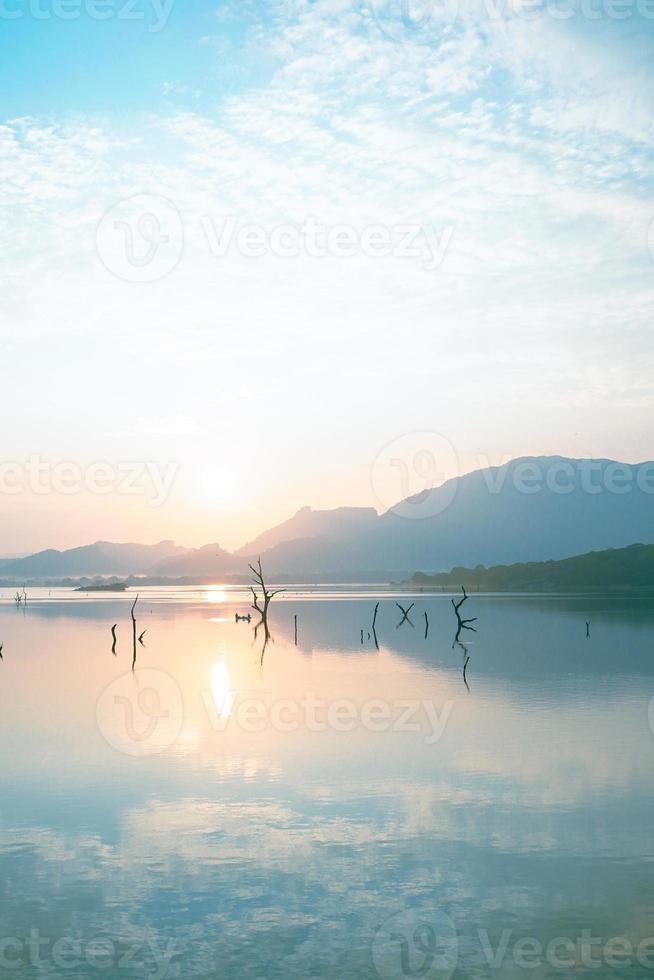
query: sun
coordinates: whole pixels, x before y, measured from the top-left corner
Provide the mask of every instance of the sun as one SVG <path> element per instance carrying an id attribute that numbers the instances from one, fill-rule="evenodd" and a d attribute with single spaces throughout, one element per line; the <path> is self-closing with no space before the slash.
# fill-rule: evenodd
<path id="1" fill-rule="evenodd" d="M 198 484 L 200 492 L 204 498 L 214 503 L 224 503 L 232 499 L 236 485 L 236 476 L 233 470 L 226 467 L 217 465 L 207 469 L 200 474 Z"/>

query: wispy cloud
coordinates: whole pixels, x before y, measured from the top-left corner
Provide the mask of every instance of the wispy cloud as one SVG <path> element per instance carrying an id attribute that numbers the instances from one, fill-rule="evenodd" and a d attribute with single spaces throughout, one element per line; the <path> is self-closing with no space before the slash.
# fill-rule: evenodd
<path id="1" fill-rule="evenodd" d="M 244 9 L 219 7 L 216 31 L 227 13 L 241 25 L 240 58 L 261 66 L 262 76 L 240 91 L 216 91 L 213 109 L 198 111 L 194 85 L 182 76 L 164 84 L 178 108 L 159 115 L 7 120 L 0 129 L 3 291 L 9 336 L 38 340 L 37 360 L 60 347 L 62 336 L 79 338 L 59 371 L 85 390 L 89 338 L 105 359 L 108 381 L 100 381 L 102 396 L 117 415 L 198 419 L 216 408 L 202 365 L 212 365 L 220 399 L 238 399 L 244 365 L 251 392 L 274 391 L 275 410 L 288 417 L 299 404 L 332 405 L 353 421 L 337 453 L 344 459 L 369 456 L 394 433 L 433 424 L 465 448 L 505 431 L 506 449 L 538 448 L 542 440 L 569 450 L 566 411 L 582 403 L 587 446 L 611 455 L 606 433 L 623 423 L 635 454 L 654 454 L 643 415 L 654 397 L 650 335 L 654 267 L 647 241 L 653 213 L 652 69 L 642 42 L 650 23 L 554 19 L 546 9 L 527 17 L 507 8 L 497 17 L 484 2 L 469 4 L 456 17 L 432 16 L 416 28 L 391 0 L 273 0 Z M 286 223 L 300 229 L 309 218 L 328 228 L 416 227 L 452 232 L 438 267 L 394 254 L 283 258 L 271 251 L 255 259 L 235 249 L 217 257 L 206 234 L 230 219 L 271 231 Z M 181 217 L 183 251 L 169 276 L 146 284 L 117 280 L 98 254 L 96 232 L 103 215 L 123 199 L 143 194 L 171 201 Z M 288 432 L 260 430 L 261 400 L 255 395 L 239 420 L 253 453 L 271 450 L 290 467 L 293 451 Z M 125 372 L 125 350 L 149 363 L 125 406 L 108 380 Z M 337 452 L 310 409 L 292 438 L 322 440 L 326 468 Z M 26 406 L 25 423 L 42 432 L 42 411 Z M 151 403 L 170 398 L 175 405 L 153 411 Z M 520 422 L 509 415 L 516 397 L 520 400 Z M 223 43 L 215 52 L 217 66 L 226 55 Z M 545 434 L 543 404 L 551 410 Z M 370 376 L 386 379 L 377 391 Z"/>

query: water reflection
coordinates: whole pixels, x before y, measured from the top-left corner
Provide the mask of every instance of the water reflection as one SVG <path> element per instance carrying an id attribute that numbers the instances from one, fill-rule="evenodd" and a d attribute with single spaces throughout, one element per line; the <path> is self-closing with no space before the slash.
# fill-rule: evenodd
<path id="1" fill-rule="evenodd" d="M 488 977 L 489 969 L 480 953 L 479 930 L 486 930 L 495 947 L 504 930 L 545 941 L 556 936 L 627 936 L 633 943 L 654 934 L 652 802 L 654 795 L 654 741 L 647 718 L 654 687 L 654 613 L 646 600 L 469 598 L 482 625 L 472 645 L 451 642 L 456 625 L 449 597 L 411 596 L 416 623 L 427 613 L 430 629 L 397 629 L 396 599 L 370 596 L 324 600 L 292 594 L 271 606 L 270 627 L 277 641 L 263 661 L 252 653 L 253 626 L 234 619 L 247 611 L 247 596 L 228 596 L 219 619 L 202 595 L 166 603 L 143 590 L 137 609 L 149 632 L 132 676 L 130 640 L 110 656 L 107 643 L 112 622 L 129 636 L 131 601 L 31 601 L 19 614 L 13 603 L 0 607 L 0 639 L 7 653 L 0 678 L 0 762 L 3 774 L 0 850 L 0 937 L 28 938 L 33 928 L 50 938 L 72 936 L 87 944 L 100 935 L 137 947 L 140 967 L 104 971 L 104 976 L 142 976 L 170 951 L 169 976 L 374 978 L 371 946 L 379 925 L 400 910 L 441 909 L 459 932 L 460 977 Z M 120 706 L 136 740 L 154 731 L 151 754 L 129 755 L 109 742 L 98 720 L 98 704 L 104 693 L 126 699 Z M 88 966 L 63 972 L 50 961 L 16 971 L 20 977 L 90 975 Z M 509 962 L 491 975 L 521 975 Z M 567 976 L 544 967 L 534 976 Z"/>
<path id="2" fill-rule="evenodd" d="M 213 702 L 219 718 L 226 719 L 230 717 L 232 712 L 234 697 L 236 693 L 231 686 L 229 666 L 223 659 L 214 664 L 211 674 L 211 689 L 213 698 Z"/>
<path id="3" fill-rule="evenodd" d="M 225 590 L 221 588 L 211 587 L 204 592 L 204 598 L 207 603 L 216 604 L 224 604 L 227 600 L 227 594 Z"/>

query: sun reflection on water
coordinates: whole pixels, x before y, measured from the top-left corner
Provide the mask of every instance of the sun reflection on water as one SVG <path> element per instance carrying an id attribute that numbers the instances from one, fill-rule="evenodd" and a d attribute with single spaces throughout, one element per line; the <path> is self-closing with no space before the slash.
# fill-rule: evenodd
<path id="1" fill-rule="evenodd" d="M 227 599 L 227 595 L 224 589 L 220 587 L 209 586 L 204 595 L 205 601 L 208 603 L 224 603 Z"/>
<path id="2" fill-rule="evenodd" d="M 211 675 L 211 688 L 214 705 L 219 717 L 223 719 L 231 717 L 236 691 L 231 686 L 229 667 L 225 661 L 221 660 L 214 664 Z"/>

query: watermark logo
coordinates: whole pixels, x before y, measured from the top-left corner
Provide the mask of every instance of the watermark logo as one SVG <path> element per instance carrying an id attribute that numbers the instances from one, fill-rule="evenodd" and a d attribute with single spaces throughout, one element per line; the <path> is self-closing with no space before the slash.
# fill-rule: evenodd
<path id="1" fill-rule="evenodd" d="M 460 472 L 458 456 L 451 442 L 442 434 L 430 431 L 418 431 L 400 436 L 388 443 L 378 454 L 371 467 L 371 482 L 373 493 L 383 509 L 403 518 L 412 519 L 432 518 L 447 509 L 453 501 L 457 491 L 456 479 Z"/>
<path id="2" fill-rule="evenodd" d="M 144 757 L 162 753 L 173 745 L 181 732 L 183 721 L 183 703 L 180 689 L 176 681 L 168 673 L 158 670 L 145 668 L 129 672 L 115 679 L 101 694 L 96 705 L 96 717 L 99 729 L 108 744 L 121 753 L 135 757 Z"/>
<path id="3" fill-rule="evenodd" d="M 96 249 L 101 262 L 116 277 L 128 282 L 151 283 L 163 278 L 175 270 L 183 254 L 185 231 L 193 230 L 213 261 L 224 261 L 237 257 L 252 260 L 275 258 L 288 260 L 305 259 L 351 260 L 356 258 L 375 259 L 410 260 L 416 263 L 427 273 L 436 273 L 444 263 L 452 245 L 456 228 L 448 223 L 434 224 L 326 224 L 309 215 L 301 222 L 267 225 L 242 221 L 236 216 L 186 215 L 184 221 L 176 206 L 167 198 L 140 193 L 113 206 L 100 220 L 96 233 Z"/>
<path id="4" fill-rule="evenodd" d="M 105 213 L 96 229 L 96 251 L 104 266 L 120 280 L 137 283 L 150 283 L 163 279 L 177 267 L 183 254 L 184 238 L 182 218 L 176 206 L 166 198 L 157 195 L 139 194 L 120 201 Z"/>
<path id="5" fill-rule="evenodd" d="M 383 980 L 401 980 L 411 978 L 415 980 L 449 980 L 456 968 L 458 960 L 458 938 L 454 923 L 446 914 L 436 910 L 419 911 L 406 910 L 390 917 L 377 929 L 372 946 L 372 958 L 377 975 Z"/>
<path id="6" fill-rule="evenodd" d="M 379 30 L 387 37 L 396 42 L 409 42 L 421 44 L 427 44 L 433 41 L 435 35 L 446 24 L 455 21 L 459 13 L 459 0 L 368 0 L 368 7 Z"/>

